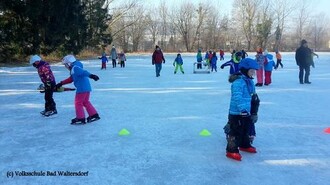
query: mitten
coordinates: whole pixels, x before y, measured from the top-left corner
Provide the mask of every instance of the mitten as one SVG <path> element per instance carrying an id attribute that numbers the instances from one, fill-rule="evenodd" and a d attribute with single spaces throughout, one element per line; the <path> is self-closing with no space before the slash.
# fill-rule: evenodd
<path id="1" fill-rule="evenodd" d="M 165 65 L 165 60 L 163 62 Z"/>
<path id="2" fill-rule="evenodd" d="M 51 83 L 50 82 L 46 82 L 45 84 L 44 82 L 44 87 L 46 91 L 51 90 Z"/>
<path id="3" fill-rule="evenodd" d="M 63 85 L 61 81 L 60 83 L 56 84 L 56 89 L 60 89 L 58 88 L 63 87 L 61 86 Z"/>
<path id="4" fill-rule="evenodd" d="M 92 74 L 88 77 L 91 78 L 95 81 L 99 80 L 99 77 L 96 75 Z"/>

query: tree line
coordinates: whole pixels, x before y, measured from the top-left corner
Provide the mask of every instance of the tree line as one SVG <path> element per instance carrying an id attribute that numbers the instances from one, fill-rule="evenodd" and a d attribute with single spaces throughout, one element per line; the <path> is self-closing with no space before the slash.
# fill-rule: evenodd
<path id="1" fill-rule="evenodd" d="M 98 47 L 110 44 L 112 41 L 111 34 L 107 32 L 108 23 L 111 19 L 111 15 L 108 12 L 108 5 L 105 0 L 1 0 L 0 5 L 0 62 L 10 62 L 20 60 L 24 60 L 29 55 L 34 54 L 61 56 L 64 54 L 71 53 L 75 54 L 79 53 L 82 49 L 90 47 Z"/>
<path id="2" fill-rule="evenodd" d="M 97 53 L 108 51 L 113 44 L 125 52 L 149 52 L 153 50 L 155 45 L 159 45 L 165 52 L 196 52 L 199 47 L 205 50 L 212 49 L 217 50 L 221 48 L 228 51 L 235 49 L 243 49 L 254 52 L 258 46 L 269 50 L 292 51 L 296 49 L 301 39 L 305 39 L 309 41 L 311 47 L 317 51 L 328 50 L 329 41 L 328 28 L 328 19 L 324 13 L 312 10 L 313 4 L 307 0 L 234 0 L 231 13 L 224 13 L 222 1 L 201 1 L 197 3 L 187 1 L 173 5 L 169 4 L 164 0 L 160 0 L 155 6 L 150 7 L 141 0 L 33 0 L 1 0 L 0 5 L 0 62 L 7 62 L 26 59 L 31 54 L 41 54 L 45 56 L 59 57 L 69 53 L 78 54 L 87 50 Z"/>

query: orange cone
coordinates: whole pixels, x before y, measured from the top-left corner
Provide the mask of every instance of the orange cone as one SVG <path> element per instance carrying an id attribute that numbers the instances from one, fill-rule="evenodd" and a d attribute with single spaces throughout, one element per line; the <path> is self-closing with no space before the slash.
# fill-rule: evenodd
<path id="1" fill-rule="evenodd" d="M 325 129 L 324 132 L 328 134 L 330 134 L 330 127 L 329 127 Z"/>

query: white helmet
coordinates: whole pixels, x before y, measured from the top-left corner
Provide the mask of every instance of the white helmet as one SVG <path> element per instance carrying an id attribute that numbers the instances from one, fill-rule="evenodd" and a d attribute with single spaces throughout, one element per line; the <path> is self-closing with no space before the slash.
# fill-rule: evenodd
<path id="1" fill-rule="evenodd" d="M 29 63 L 32 64 L 36 62 L 41 60 L 41 57 L 37 55 L 34 55 L 30 57 Z"/>
<path id="2" fill-rule="evenodd" d="M 76 58 L 72 55 L 69 55 L 65 56 L 62 60 L 62 64 L 70 64 L 76 61 Z"/>

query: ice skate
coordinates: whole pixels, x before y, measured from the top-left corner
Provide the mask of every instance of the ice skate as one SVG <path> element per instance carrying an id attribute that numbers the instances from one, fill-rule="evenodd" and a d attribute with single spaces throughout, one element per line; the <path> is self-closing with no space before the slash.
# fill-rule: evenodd
<path id="1" fill-rule="evenodd" d="M 87 123 L 89 123 L 99 120 L 100 118 L 98 114 L 95 114 L 92 116 L 87 117 Z"/>
<path id="2" fill-rule="evenodd" d="M 76 118 L 75 118 L 71 120 L 71 124 L 74 125 L 86 124 L 85 118 L 80 118 L 82 119 Z"/>

